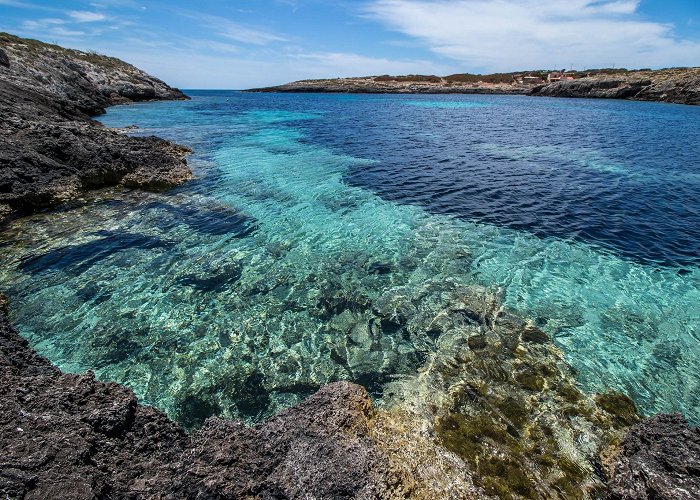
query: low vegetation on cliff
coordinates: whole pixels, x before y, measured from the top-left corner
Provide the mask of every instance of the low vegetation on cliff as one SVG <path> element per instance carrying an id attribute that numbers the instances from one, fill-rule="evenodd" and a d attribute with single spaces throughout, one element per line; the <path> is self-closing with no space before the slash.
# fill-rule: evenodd
<path id="1" fill-rule="evenodd" d="M 13 212 L 25 213 L 76 197 L 84 190 L 119 184 L 150 189 L 160 189 L 181 183 L 192 176 L 185 162 L 187 149 L 157 138 L 132 138 L 106 128 L 89 118 L 104 112 L 108 105 L 148 100 L 187 99 L 184 94 L 129 64 L 115 58 L 68 49 L 0 32 L 0 222 Z"/>

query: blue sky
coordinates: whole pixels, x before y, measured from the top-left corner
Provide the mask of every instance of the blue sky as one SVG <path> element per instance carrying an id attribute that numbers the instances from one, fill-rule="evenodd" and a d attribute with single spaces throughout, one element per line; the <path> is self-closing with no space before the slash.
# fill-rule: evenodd
<path id="1" fill-rule="evenodd" d="M 297 79 L 381 74 L 482 72 L 511 71 L 533 68 L 558 68 L 700 66 L 700 0 L 268 0 L 200 1 L 79 0 L 0 0 L 0 30 L 80 49 L 93 50 L 122 58 L 181 88 L 244 88 L 281 83 Z"/>

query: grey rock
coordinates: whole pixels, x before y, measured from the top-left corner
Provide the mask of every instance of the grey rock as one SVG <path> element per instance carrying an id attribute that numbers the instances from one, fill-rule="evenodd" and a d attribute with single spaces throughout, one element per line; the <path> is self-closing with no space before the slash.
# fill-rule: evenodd
<path id="1" fill-rule="evenodd" d="M 535 87 L 529 94 L 536 96 L 582 98 L 628 99 L 632 100 L 657 101 L 695 105 L 700 105 L 700 68 L 683 68 L 666 70 L 648 71 L 638 71 L 613 75 L 597 76 L 570 81 L 561 81 Z"/>
<path id="2" fill-rule="evenodd" d="M 182 183 L 192 176 L 185 159 L 190 149 L 153 137 L 145 138 L 128 137 L 113 131 L 90 119 L 92 115 L 102 114 L 108 105 L 148 99 L 186 99 L 181 92 L 117 59 L 80 52 L 0 33 L 0 51 L 12 58 L 12 65 L 0 72 L 0 222 L 13 211 L 21 214 L 62 202 L 78 196 L 84 190 L 121 184 L 146 189 L 163 189 Z"/>
<path id="3" fill-rule="evenodd" d="M 638 423 L 627 434 L 613 468 L 609 484 L 610 498 L 630 500 L 662 499 L 687 500 L 700 498 L 700 428 L 691 428 L 682 416 L 676 415 L 658 415 Z"/>
<path id="4" fill-rule="evenodd" d="M 369 437 L 368 422 L 374 411 L 366 391 L 359 386 L 346 382 L 339 382 L 326 386 L 298 406 L 285 411 L 260 426 L 248 427 L 239 422 L 212 418 L 192 436 L 192 445 L 184 455 L 184 461 L 189 464 L 182 486 L 177 488 L 176 494 L 190 497 L 207 497 L 214 493 L 231 498 L 250 496 L 261 498 L 378 498 L 386 493 L 388 458 L 375 447 Z"/>
<path id="5" fill-rule="evenodd" d="M 0 65 L 2 66 L 9 67 L 10 63 L 9 59 L 7 55 L 4 51 L 0 49 Z"/>

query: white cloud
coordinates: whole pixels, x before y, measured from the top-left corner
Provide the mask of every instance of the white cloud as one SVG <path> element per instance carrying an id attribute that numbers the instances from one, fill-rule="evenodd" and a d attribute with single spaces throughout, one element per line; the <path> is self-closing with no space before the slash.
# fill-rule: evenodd
<path id="1" fill-rule="evenodd" d="M 212 52 L 227 53 L 241 53 L 241 48 L 235 45 L 212 40 L 200 39 L 185 39 L 184 44 L 193 49 L 198 51 L 205 50 Z"/>
<path id="2" fill-rule="evenodd" d="M 32 20 L 28 20 L 23 22 L 22 24 L 25 29 L 32 30 L 42 30 L 48 28 L 52 26 L 64 24 L 65 22 L 64 20 L 56 18 L 42 18 L 44 19 Z"/>
<path id="3" fill-rule="evenodd" d="M 275 42 L 284 42 L 289 41 L 284 37 L 267 30 L 238 23 L 223 17 L 199 13 L 187 10 L 180 10 L 179 12 L 183 17 L 187 17 L 212 30 L 214 34 L 230 40 L 252 45 L 266 45 Z"/>
<path id="4" fill-rule="evenodd" d="M 449 72 L 449 68 L 442 66 L 436 66 L 433 62 L 422 60 L 395 60 L 378 57 L 369 57 L 352 53 L 329 52 L 311 53 L 302 52 L 289 57 L 303 62 L 304 75 L 299 76 L 299 78 L 327 78 L 357 76 L 368 76 L 386 74 L 409 74 L 424 73 L 431 74 Z M 299 66 L 295 61 L 293 65 Z"/>
<path id="5" fill-rule="evenodd" d="M 274 42 L 283 42 L 288 40 L 280 36 L 264 31 L 247 27 L 230 21 L 223 21 L 218 25 L 219 35 L 229 39 L 244 43 L 256 45 L 265 45 Z"/>
<path id="6" fill-rule="evenodd" d="M 606 66 L 653 67 L 697 65 L 700 52 L 700 42 L 675 38 L 672 25 L 642 20 L 637 13 L 640 0 L 373 0 L 366 9 L 366 15 L 379 20 L 392 29 L 420 40 L 433 52 L 461 63 L 466 71 L 502 71 L 573 66 L 581 69 Z"/>
<path id="7" fill-rule="evenodd" d="M 57 9 L 36 4 L 21 1 L 11 0 L 0 0 L 0 5 L 18 8 L 27 9 L 32 9 L 50 11 L 60 11 Z"/>
<path id="8" fill-rule="evenodd" d="M 93 22 L 102 21 L 106 19 L 105 15 L 100 13 L 88 11 L 71 11 L 67 13 L 71 19 L 77 22 Z"/>
<path id="9" fill-rule="evenodd" d="M 54 27 L 49 30 L 49 34 L 53 36 L 61 37 L 65 37 L 69 38 L 82 36 L 86 34 L 84 31 L 72 30 L 60 27 Z"/>

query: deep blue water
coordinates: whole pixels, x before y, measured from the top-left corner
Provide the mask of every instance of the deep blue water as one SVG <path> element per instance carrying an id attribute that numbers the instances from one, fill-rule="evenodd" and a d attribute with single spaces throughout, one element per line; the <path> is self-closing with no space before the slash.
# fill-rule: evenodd
<path id="1" fill-rule="evenodd" d="M 563 100 L 558 102 L 519 98 L 479 98 L 476 113 L 435 98 L 435 108 L 422 101 L 403 103 L 399 113 L 379 104 L 346 120 L 355 121 L 355 128 L 347 122 L 325 135 L 316 127 L 309 134 L 325 145 L 338 147 L 354 155 L 381 159 L 377 164 L 350 172 L 348 181 L 374 190 L 383 197 L 403 203 L 418 203 L 435 213 L 444 213 L 518 229 L 543 237 L 554 236 L 599 245 L 637 262 L 674 266 L 700 263 L 700 114 L 696 108 L 645 103 Z M 411 108 L 421 103 L 420 114 Z"/>
<path id="2" fill-rule="evenodd" d="M 505 306 L 533 320 L 552 336 L 579 374 L 579 383 L 587 390 L 619 389 L 633 396 L 644 412 L 681 411 L 697 422 L 700 409 L 700 108 L 667 104 L 497 96 L 410 96 L 257 94 L 217 91 L 191 91 L 192 101 L 112 107 L 101 121 L 110 126 L 139 125 L 138 134 L 156 134 L 192 147 L 196 180 L 165 194 L 112 191 L 85 205 L 17 221 L 0 239 L 7 260 L 0 270 L 0 287 L 8 289 L 16 305 L 14 320 L 31 343 L 66 370 L 96 369 L 98 376 L 129 384 L 141 398 L 188 422 L 213 413 L 257 419 L 296 402 L 325 382 L 349 378 L 366 384 L 378 394 L 391 376 L 415 374 L 437 348 L 428 323 L 446 306 L 435 299 L 416 315 L 410 338 L 380 325 L 372 345 L 360 341 L 373 307 L 428 288 L 483 285 L 501 297 Z"/>

